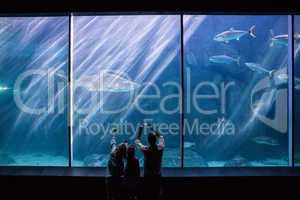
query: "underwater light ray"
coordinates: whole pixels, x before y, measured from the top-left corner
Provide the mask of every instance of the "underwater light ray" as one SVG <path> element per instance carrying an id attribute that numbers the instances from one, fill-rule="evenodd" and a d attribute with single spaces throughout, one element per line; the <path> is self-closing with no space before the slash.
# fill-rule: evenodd
<path id="1" fill-rule="evenodd" d="M 82 60 L 78 66 L 76 64 L 75 74 L 77 74 L 76 70 L 79 69 L 79 70 L 89 62 L 90 62 L 92 59 L 94 64 L 95 62 L 93 58 L 94 57 L 95 57 L 99 60 L 105 56 L 97 53 L 98 50 L 106 46 L 104 46 L 107 42 L 107 41 L 115 41 L 115 38 L 119 38 L 118 37 L 114 37 L 114 39 L 112 38 L 120 29 L 119 24 L 115 24 L 113 23 L 109 25 L 108 30 L 113 29 L 111 30 L 116 29 L 115 32 L 114 32 L 106 37 L 103 38 L 103 40 L 98 41 L 96 45 L 92 44 L 92 49 L 86 57 Z M 78 48 L 78 47 L 75 43 L 74 53 L 75 55 L 80 54 L 83 52 L 85 53 L 85 52 L 84 48 Z M 95 27 L 89 27 L 91 32 L 92 33 L 97 33 L 98 31 L 99 30 Z M 81 36 L 79 35 L 74 37 L 79 38 L 86 39 L 85 35 Z M 109 33 L 106 30 L 104 33 L 100 33 L 105 35 Z M 116 46 L 112 45 L 109 47 L 112 49 Z M 99 25 L 99 23 L 98 23 L 94 25 Z M 123 26 L 124 26 L 124 24 L 120 25 Z M 79 28 L 78 28 L 79 30 L 81 29 Z"/>
<path id="2" fill-rule="evenodd" d="M 0 42 L 5 41 L 4 47 L 1 45 L 2 54 L 0 59 L 5 66 L 2 67 L 5 71 L 5 78 L 11 85 L 15 82 L 17 77 L 28 70 L 46 70 L 54 67 L 55 68 L 60 65 L 62 61 L 67 61 L 67 50 L 64 55 L 60 50 L 60 46 L 68 43 L 68 38 L 66 33 L 68 32 L 68 17 L 62 17 L 63 21 L 57 18 L 33 17 L 18 17 L 14 18 L 8 17 L 7 22 L 11 25 L 6 29 L 2 29 L 6 35 L 0 34 Z M 51 138 L 50 134 L 57 131 L 57 125 L 61 126 L 59 121 L 53 125 L 56 127 L 50 127 L 48 122 L 51 117 L 49 114 L 36 115 L 23 112 L 13 100 L 6 106 L 10 107 L 9 117 L 3 119 L 8 121 L 10 124 L 7 128 L 6 133 L 4 137 L 6 145 L 4 150 L 12 151 L 17 150 L 21 157 L 23 153 L 28 153 L 21 150 L 27 149 L 36 151 L 35 147 L 28 149 L 29 144 L 30 146 L 35 141 L 41 141 L 45 144 L 36 144 L 44 147 L 39 150 L 46 150 L 45 155 L 52 147 L 48 146 L 49 141 L 54 142 L 59 140 Z M 34 80 L 35 76 L 30 76 L 22 84 L 21 91 L 12 90 L 14 91 L 9 93 L 10 97 L 16 94 L 20 94 L 28 105 L 34 107 L 39 107 L 44 106 L 47 102 L 46 98 L 47 85 L 43 79 L 39 80 L 31 81 L 30 79 Z M 36 126 L 31 129 L 31 124 Z M 45 115 L 49 118 L 45 120 Z M 40 126 L 40 130 L 35 129 Z M 19 165 L 19 155 L 17 161 Z M 65 47 L 63 51 L 68 49 Z M 39 79 L 39 75 L 35 77 Z M 37 139 L 41 136 L 41 140 Z M 29 93 L 25 94 L 27 90 Z"/>
<path id="3" fill-rule="evenodd" d="M 56 72 L 62 69 L 66 66 L 66 62 L 62 62 L 64 63 L 59 63 L 59 65 L 55 67 L 47 69 L 47 74 L 46 72 L 45 76 L 39 77 L 32 80 L 27 88 L 23 90 L 20 92 L 24 95 L 23 98 L 25 98 L 26 105 L 30 105 L 31 108 L 35 108 L 44 100 L 40 98 L 40 94 L 44 92 L 44 91 L 48 91 L 48 83 L 43 83 L 44 81 L 48 79 L 48 75 L 54 76 Z M 47 120 L 47 116 L 45 113 L 43 118 L 43 116 L 35 120 L 35 125 L 31 131 L 31 132 L 34 131 L 42 125 L 44 120 Z M 19 112 L 18 116 L 17 116 L 15 125 L 13 126 L 16 128 L 27 114 L 23 112 Z M 57 95 L 53 98 L 57 99 Z M 54 105 L 49 105 L 52 106 Z"/>
<path id="4" fill-rule="evenodd" d="M 255 132 L 251 131 L 247 131 L 248 128 L 250 128 L 257 116 L 256 116 L 254 112 L 252 112 L 252 113 L 248 119 L 239 126 L 243 128 L 238 132 L 240 132 L 239 136 L 237 136 L 234 142 L 239 141 L 239 143 L 243 142 L 240 140 L 246 141 L 248 137 L 252 135 Z M 274 53 L 275 49 L 270 49 L 269 47 L 268 40 L 266 43 L 265 53 L 266 52 L 262 62 L 263 67 L 264 66 L 268 66 L 270 67 L 275 65 L 271 62 L 274 61 Z M 253 88 L 252 87 L 257 84 L 257 77 L 260 77 L 259 73 L 253 77 L 251 81 L 248 85 L 246 90 L 242 96 L 242 98 L 240 102 L 245 102 L 246 99 L 249 98 L 249 94 L 250 94 Z M 239 103 L 233 114 L 232 113 L 231 118 L 236 118 L 236 116 L 240 114 L 239 113 L 238 111 L 242 108 L 244 104 L 240 103 Z M 280 60 L 281 64 L 275 68 L 273 69 L 280 69 L 285 68 L 283 67 L 287 65 L 287 56 L 285 56 L 285 58 Z M 277 94 L 271 93 L 267 94 L 264 94 L 264 98 L 270 101 L 270 99 L 275 98 L 272 96 Z M 265 109 L 269 109 L 271 108 L 270 104 L 268 108 L 264 106 L 264 112 L 269 112 Z M 257 107 L 255 110 L 257 111 L 263 107 Z M 231 144 L 227 145 L 228 146 Z"/>
<path id="5" fill-rule="evenodd" d="M 49 113 L 47 112 L 42 114 L 39 118 L 35 120 L 34 125 L 33 127 L 32 125 L 32 130 L 35 131 L 40 128 L 41 125 L 45 123 L 46 120 L 50 128 L 52 126 L 54 121 L 59 117 L 60 117 L 65 113 L 60 113 L 57 111 L 53 112 L 55 113 Z M 54 97 L 53 102 L 58 102 L 58 98 L 59 99 L 63 97 L 60 95 L 65 95 L 62 93 L 66 92 L 67 87 L 64 87 L 56 92 Z M 54 110 L 55 106 L 55 103 L 47 106 L 51 106 Z M 63 110 L 65 110 L 67 108 L 67 104 L 65 102 Z M 48 116 L 51 115 L 51 117 Z M 63 121 L 62 123 L 64 123 Z"/>
<path id="6" fill-rule="evenodd" d="M 179 51 L 179 46 L 177 50 L 176 48 L 171 55 L 170 53 L 169 55 L 164 61 L 164 62 L 158 70 L 156 70 L 155 75 L 149 80 L 147 80 L 147 82 L 154 83 L 157 79 L 163 72 L 166 68 L 172 61 L 176 56 Z M 135 98 L 132 104 L 130 105 L 135 105 L 140 97 L 142 95 L 146 93 L 150 86 L 148 85 L 142 85 L 144 86 L 139 93 Z M 126 112 L 122 118 L 123 119 L 127 118 L 133 110 L 131 109 L 130 108 L 132 107 L 129 107 L 128 111 Z M 143 77 L 144 75 L 145 71 L 144 73 L 143 71 Z M 139 76 L 141 76 L 140 74 Z M 137 79 L 139 79 L 138 77 Z"/>
<path id="7" fill-rule="evenodd" d="M 47 53 L 52 50 L 57 50 L 54 48 L 57 48 L 57 45 L 60 45 L 60 43 L 66 40 L 67 34 L 63 33 L 62 35 L 57 38 L 54 42 L 49 45 L 48 44 L 46 49 L 45 47 L 45 50 L 38 54 L 38 56 L 32 61 L 28 64 L 28 66 L 32 66 L 33 65 L 37 62 L 43 59 L 43 56 L 47 56 Z M 68 45 L 67 43 L 66 46 Z"/>
<path id="8" fill-rule="evenodd" d="M 52 66 L 52 68 L 50 68 L 49 69 L 48 64 L 42 66 L 41 68 L 43 68 L 48 71 L 44 71 L 44 74 L 40 76 L 33 78 L 35 79 L 30 80 L 30 82 L 28 86 L 26 88 L 22 89 L 22 93 L 26 93 L 30 94 L 30 91 L 35 87 L 38 85 L 40 85 L 41 81 L 46 80 L 48 80 L 48 76 L 64 68 L 66 65 L 67 64 L 65 60 L 64 62 L 60 63 L 59 64 L 58 66 L 54 67 L 55 65 Z M 40 72 L 42 72 L 41 70 Z"/>
<path id="9" fill-rule="evenodd" d="M 37 109 L 39 104 L 41 103 L 41 94 L 45 94 L 42 92 L 47 91 L 47 87 L 45 85 L 47 84 L 43 84 L 39 83 L 41 84 L 37 85 L 37 88 L 32 88 L 32 92 L 24 97 L 23 95 L 23 103 L 28 106 L 30 105 L 31 108 L 35 108 Z M 14 125 L 16 129 L 18 125 L 19 125 L 26 116 L 31 115 L 29 114 L 24 112 L 23 113 L 21 109 L 16 119 L 16 123 Z"/>
<path id="10" fill-rule="evenodd" d="M 48 55 L 47 60 L 44 61 L 40 68 L 50 68 L 48 67 L 52 68 L 52 64 L 53 65 L 57 63 L 57 60 L 60 56 L 62 54 L 68 49 L 68 44 L 67 44 L 63 46 L 54 53 L 51 53 L 51 56 L 49 56 Z M 65 60 L 64 62 L 66 62 Z"/>
<path id="11" fill-rule="evenodd" d="M 112 47 L 107 50 L 107 49 L 104 50 L 100 57 L 99 57 L 95 60 L 94 60 L 93 64 L 84 69 L 84 73 L 80 73 L 83 74 L 92 74 L 93 70 L 95 70 L 95 63 L 101 63 L 96 65 L 100 67 L 100 68 L 107 64 L 105 63 L 103 66 L 103 61 L 108 62 L 107 58 L 107 54 L 111 56 L 111 51 L 115 50 L 116 51 L 115 49 L 119 49 L 119 53 L 117 51 L 113 57 L 114 59 L 109 62 L 109 67 L 113 66 L 114 64 L 118 62 L 118 60 L 125 58 L 123 64 L 116 67 L 117 70 L 125 72 L 129 67 L 133 61 L 136 61 L 135 57 L 136 58 L 140 56 L 139 52 L 141 52 L 137 49 L 131 47 L 135 47 L 138 45 L 142 45 L 143 40 L 147 39 L 143 37 L 138 34 L 135 34 L 140 37 L 136 37 L 132 36 L 132 38 L 136 38 L 136 39 L 133 44 L 129 38 L 126 38 L 125 42 L 115 44 L 119 48 L 115 48 L 114 44 L 112 45 L 110 44 Z M 99 106 L 103 106 L 103 103 L 107 101 L 108 96 L 104 97 L 106 98 L 103 98 L 101 104 L 94 107 L 87 117 L 84 119 L 88 120 L 91 120 L 98 111 L 99 110 Z M 77 66 L 75 70 L 76 70 L 75 74 L 77 74 L 81 69 L 84 65 L 85 65 L 89 62 L 86 58 L 86 62 L 81 65 L 77 69 Z M 143 35 L 147 36 L 149 34 L 147 34 L 150 30 L 148 31 L 144 31 Z M 92 53 L 96 53 L 95 48 L 94 49 L 93 47 L 92 52 Z M 106 39 L 105 42 L 109 43 L 110 41 Z M 99 45 L 96 48 L 102 48 Z M 150 26 L 148 26 L 152 29 L 154 27 Z M 130 42 L 126 42 L 126 40 L 129 40 Z M 131 35 L 129 34 L 128 33 L 128 37 Z M 88 58 L 92 58 L 91 56 Z M 81 97 L 78 98 L 82 99 Z M 134 30 L 131 31 L 134 32 Z M 127 50 L 130 49 L 130 51 Z M 112 39 L 114 38 L 109 38 Z"/>
<path id="12" fill-rule="evenodd" d="M 98 100 L 96 105 L 95 105 L 89 110 L 88 114 L 85 118 L 85 120 L 89 121 L 100 111 L 101 113 L 101 108 L 103 108 L 103 104 L 110 98 L 112 94 L 110 90 L 109 92 L 111 93 L 102 94 L 102 99 Z M 128 80 L 120 78 L 116 76 L 113 76 L 111 81 L 108 82 L 110 82 L 109 85 L 114 85 L 114 83 L 117 83 L 121 81 L 125 81 L 124 84 L 128 81 Z M 77 98 L 79 106 L 81 104 L 83 107 L 90 103 L 91 102 L 85 101 L 83 100 L 87 98 L 86 97 L 82 95 Z M 130 81 L 127 83 L 131 85 L 133 83 Z M 84 83 L 84 82 L 80 84 L 78 85 L 83 85 Z M 82 103 L 80 101 L 84 101 L 83 106 Z M 107 89 L 103 88 L 104 91 Z M 104 119 L 102 118 L 101 118 L 102 120 Z M 90 79 L 89 77 L 88 79 Z"/>
<path id="13" fill-rule="evenodd" d="M 155 81 L 163 72 L 168 65 L 169 65 L 179 52 L 179 47 L 171 52 L 169 55 L 164 61 L 164 63 L 160 66 L 159 70 L 156 71 L 155 74 L 148 82 L 155 82 Z M 156 62 L 154 61 L 151 63 L 146 65 L 144 69 L 138 76 L 135 80 L 139 80 L 141 82 L 146 81 L 141 77 L 145 77 L 145 75 L 147 70 L 145 69 L 150 69 L 152 64 Z M 148 89 L 147 85 L 146 87 L 144 87 L 136 97 L 132 105 L 136 104 L 138 102 L 136 102 L 142 94 L 146 93 L 146 92 Z M 191 37 L 193 33 L 201 23 L 197 23 L 197 25 L 195 25 L 194 29 L 190 30 L 190 31 L 187 37 L 187 40 Z M 127 109 L 129 110 L 124 114 L 122 118 L 124 119 L 128 117 L 128 115 L 130 115 L 132 111 L 131 109 Z M 204 17 L 201 22 L 206 18 Z M 164 48 L 161 48 L 162 52 Z M 176 38 L 176 33 L 174 37 Z M 156 52 L 156 54 L 160 54 L 158 53 Z M 165 48 L 167 46 L 166 44 Z M 156 59 L 158 59 L 157 57 Z"/>
<path id="14" fill-rule="evenodd" d="M 143 64 L 144 64 L 144 66 L 142 70 L 139 73 L 136 79 L 134 80 L 139 80 L 140 82 L 145 81 L 144 79 L 145 75 L 149 69 L 152 69 L 154 65 L 154 63 L 162 57 L 162 52 L 171 44 L 169 43 L 173 42 L 177 37 L 179 40 L 178 35 L 180 33 L 176 32 L 168 36 L 172 39 L 160 44 L 156 44 L 156 46 L 152 46 L 154 50 L 144 57 L 146 57 L 146 59 Z M 161 73 L 171 62 L 176 56 L 179 52 L 179 46 L 175 47 L 172 52 L 171 50 L 166 59 L 163 59 L 163 63 L 160 67 L 160 72 L 153 77 L 150 82 L 154 81 Z M 157 39 L 155 38 L 154 40 L 156 41 Z"/>
<path id="15" fill-rule="evenodd" d="M 88 19 L 83 19 L 85 21 L 89 21 L 85 24 L 87 25 L 82 29 L 80 23 L 78 25 L 78 20 L 82 19 L 79 16 L 79 18 L 74 17 L 76 18 L 76 24 L 74 25 L 79 27 L 81 28 L 76 28 L 75 26 L 76 31 L 76 33 L 75 37 L 76 41 L 74 45 L 74 54 L 82 53 L 86 46 L 85 42 L 86 42 L 87 39 L 91 38 L 91 39 L 100 37 L 99 36 L 99 35 L 95 33 L 98 33 L 98 28 L 96 27 L 102 27 L 102 23 L 101 25 L 102 20 L 101 19 L 99 23 L 98 17 L 94 17 L 91 21 L 93 21 L 97 24 L 92 24 L 91 25 L 89 17 Z M 105 32 L 101 32 L 102 35 L 103 33 L 105 37 L 104 38 L 110 37 L 112 36 L 107 34 L 109 33 L 107 31 L 112 29 L 114 28 L 118 28 L 115 24 L 115 22 L 113 22 L 107 27 Z M 89 32 L 89 36 L 86 35 L 86 32 Z"/>
<path id="16" fill-rule="evenodd" d="M 23 122 L 25 118 L 29 116 L 34 117 L 33 119 L 33 122 L 31 124 L 31 128 L 27 136 L 30 138 L 31 136 L 34 132 L 32 128 L 33 128 L 36 123 L 39 123 L 40 119 L 41 120 L 40 116 L 42 115 L 35 116 L 35 118 L 33 115 L 23 112 L 20 111 L 18 114 L 16 121 L 16 123 L 14 125 L 14 129 L 18 129 L 18 126 L 20 126 L 20 122 Z M 30 106 L 34 108 L 38 108 L 38 104 L 41 102 L 35 100 L 40 98 L 41 91 L 36 90 L 26 101 L 26 104 L 27 106 L 29 101 L 31 105 Z M 48 90 L 45 88 L 42 91 Z"/>
<path id="17" fill-rule="evenodd" d="M 85 121 L 90 122 L 92 118 L 96 115 L 103 106 L 107 99 L 107 97 L 104 97 L 104 99 L 99 99 L 101 100 L 97 101 L 96 105 L 94 105 L 90 110 L 89 108 L 89 112 L 84 118 Z"/>
<path id="18" fill-rule="evenodd" d="M 87 113 L 87 110 L 89 114 L 91 112 L 89 111 L 94 109 L 93 108 L 95 107 L 99 108 L 99 100 L 97 100 L 97 104 L 96 106 L 92 104 L 91 106 L 93 106 L 92 108 L 90 106 L 90 98 L 87 96 L 82 95 L 78 97 L 78 94 L 76 97 L 76 102 L 74 102 L 74 106 L 73 113 L 78 115 L 82 115 Z M 94 94 L 93 97 L 98 97 L 98 94 Z"/>
<path id="19" fill-rule="evenodd" d="M 39 70 L 47 70 L 51 69 L 52 71 L 53 66 L 57 65 L 56 62 L 57 64 L 57 59 L 59 59 L 61 54 L 63 53 L 65 53 L 63 52 L 67 50 L 67 45 L 65 45 L 63 46 L 54 53 L 51 53 L 51 56 L 48 56 L 47 59 L 42 62 L 39 66 Z M 30 68 L 32 67 L 28 65 L 28 68 Z M 66 63 L 66 61 L 62 61 L 65 63 Z M 61 64 L 60 65 L 61 67 Z"/>
<path id="20" fill-rule="evenodd" d="M 113 66 L 115 61 L 118 61 L 118 59 L 122 60 L 122 57 L 127 58 L 132 57 L 133 61 L 135 56 L 136 58 L 136 55 L 128 55 L 128 52 L 132 52 L 132 49 L 137 49 L 127 45 L 132 44 L 130 39 L 121 37 L 123 41 L 130 41 L 130 44 L 124 43 L 122 47 L 117 39 L 116 41 L 115 38 L 121 38 L 118 36 L 113 35 L 108 37 L 101 41 L 100 42 L 98 46 L 94 47 L 92 51 L 86 59 L 82 62 L 80 66 L 76 67 L 76 69 L 80 70 L 82 66 L 84 66 L 89 60 L 93 60 L 94 59 L 90 59 L 95 55 L 92 54 L 95 54 L 96 58 L 91 65 L 92 71 L 95 66 L 104 67 L 106 66 L 106 63 L 103 63 L 103 60 L 107 59 L 107 57 L 112 55 L 113 54 L 114 54 L 114 59 L 112 59 L 110 64 L 107 66 Z M 97 55 L 97 49 L 105 47 L 107 46 L 110 48 L 106 48 L 102 51 L 100 55 Z M 134 38 L 139 38 L 139 36 L 141 41 L 145 40 L 140 35 L 136 33 L 136 34 L 131 37 Z M 147 35 L 148 31 L 147 31 L 146 30 L 143 34 Z M 120 24 L 116 24 L 115 26 L 120 27 Z M 125 63 L 124 65 L 130 65 L 130 63 Z M 116 27 L 112 27 L 113 30 Z M 117 49 L 121 49 L 118 52 Z M 129 48 L 131 51 L 128 51 Z M 134 32 L 134 30 L 131 31 Z M 110 42 L 113 41 L 113 43 Z M 118 46 L 118 48 L 115 47 Z M 77 71 L 74 72 L 77 73 Z M 129 28 L 130 29 L 131 25 Z"/>
<path id="21" fill-rule="evenodd" d="M 271 89 L 271 92 L 264 93 L 261 98 L 264 103 L 260 104 L 257 106 L 255 108 L 252 113 L 251 117 L 247 121 L 244 126 L 242 130 L 242 132 L 246 132 L 247 128 L 251 127 L 252 124 L 257 117 L 258 112 L 260 112 L 263 108 L 263 114 L 264 114 L 268 113 L 271 108 L 273 103 L 274 103 L 277 89 L 276 88 L 274 89 L 275 88 Z M 270 56 L 266 56 L 265 61 L 264 59 L 263 63 L 268 64 L 270 60 L 272 57 L 272 50 L 269 50 L 267 54 Z M 284 66 L 286 66 L 287 56 L 284 57 L 286 58 L 281 61 L 282 65 L 279 66 L 281 67 L 276 68 L 278 71 L 285 68 Z"/>
<path id="22" fill-rule="evenodd" d="M 0 38 L 1 36 L 2 33 L 6 33 L 6 32 L 9 27 L 9 25 L 5 25 L 5 26 L 0 27 Z M 0 17 L 0 19 L 1 19 L 1 18 Z"/>
<path id="23" fill-rule="evenodd" d="M 30 30 L 28 30 L 27 34 L 26 31 L 23 31 L 24 34 L 22 38 L 21 39 L 20 46 L 23 47 L 24 47 L 31 44 L 32 40 L 37 38 L 37 37 L 45 28 L 48 23 L 47 19 L 41 18 L 37 18 L 39 19 L 33 19 L 34 23 L 33 24 L 31 28 L 30 26 Z M 27 24 L 25 24 L 21 22 L 23 26 L 24 24 L 25 26 L 25 30 Z"/>
<path id="24" fill-rule="evenodd" d="M 204 21 L 207 17 L 206 15 L 198 16 L 190 16 L 186 15 L 188 16 L 184 16 L 184 20 L 183 23 L 185 28 L 184 29 L 184 44 L 186 47 L 186 45 L 191 37 L 199 27 Z M 193 18 L 195 18 L 198 20 L 193 20 Z"/>
<path id="25" fill-rule="evenodd" d="M 49 113 L 49 110 L 48 110 L 35 118 L 31 126 L 30 133 L 34 133 L 38 129 L 46 123 L 47 125 L 51 127 L 52 124 L 50 123 L 49 122 L 54 121 L 54 120 L 59 117 L 64 113 L 61 113 L 57 112 L 53 114 Z M 54 109 L 55 107 L 55 102 L 58 102 L 58 99 L 62 98 L 61 96 L 64 91 L 65 93 L 66 88 L 66 87 L 55 93 L 54 101 L 53 99 L 54 104 L 48 105 Z M 22 120 L 22 119 L 28 115 L 22 112 L 20 114 L 20 118 L 17 118 Z M 39 91 L 33 98 L 29 100 L 29 101 L 33 102 L 30 100 L 38 98 L 40 96 Z M 64 111 L 66 108 L 66 104 L 64 104 Z M 54 115 L 50 117 L 50 121 L 49 120 L 49 115 Z M 30 135 L 27 136 L 30 137 Z M 36 106 L 35 104 L 34 107 Z M 36 104 L 38 104 L 37 102 Z"/>
<path id="26" fill-rule="evenodd" d="M 86 33 L 86 29 L 88 29 L 92 24 L 97 22 L 98 16 L 94 16 L 82 18 L 80 17 L 72 16 L 73 20 L 74 18 L 78 24 L 81 28 L 80 29 L 76 29 L 76 30 L 78 33 L 78 35 L 84 35 Z M 88 18 L 87 20 L 85 19 Z"/>

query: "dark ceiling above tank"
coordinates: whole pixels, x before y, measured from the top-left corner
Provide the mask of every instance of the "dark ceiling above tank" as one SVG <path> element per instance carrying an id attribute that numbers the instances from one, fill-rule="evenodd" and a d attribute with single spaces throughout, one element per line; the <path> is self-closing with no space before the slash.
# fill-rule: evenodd
<path id="1" fill-rule="evenodd" d="M 261 1 L 255 0 L 242 1 L 240 0 L 215 0 L 207 1 L 199 0 L 195 1 L 189 0 L 178 1 L 162 0 L 161 1 L 155 0 L 142 0 L 138 1 L 126 0 L 99 0 L 95 1 L 89 0 L 80 1 L 54 0 L 41 0 L 37 1 L 29 0 L 25 1 L 11 0 L 3 0 L 0 5 L 0 11 L 2 14 L 9 13 L 58 13 L 81 12 L 160 12 L 172 12 L 176 13 L 181 12 L 189 12 L 218 13 L 249 13 L 253 14 L 270 13 L 300 13 L 300 2 L 289 0 L 282 1 L 262 0 Z"/>

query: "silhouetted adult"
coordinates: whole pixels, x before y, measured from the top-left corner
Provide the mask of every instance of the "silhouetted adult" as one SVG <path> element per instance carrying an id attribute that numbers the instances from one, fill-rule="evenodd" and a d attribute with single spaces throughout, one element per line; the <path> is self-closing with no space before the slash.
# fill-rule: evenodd
<path id="1" fill-rule="evenodd" d="M 140 189 L 139 191 L 140 185 L 140 168 L 139 161 L 135 156 L 135 147 L 134 145 L 130 145 L 127 149 L 127 159 L 125 170 L 124 183 L 126 190 L 126 196 L 128 200 L 134 200 L 139 199 L 140 195 Z"/>
<path id="2" fill-rule="evenodd" d="M 148 146 L 143 145 L 141 141 L 141 137 L 144 125 L 141 125 L 137 130 L 136 138 L 135 142 L 138 147 L 142 152 L 144 156 L 144 188 L 145 186 L 144 195 L 144 199 L 154 200 L 159 199 L 160 193 L 161 170 L 161 164 L 163 155 L 163 151 L 165 146 L 164 142 L 164 138 L 157 132 L 152 129 L 148 135 Z M 158 143 L 157 145 L 157 141 L 158 139 Z"/>

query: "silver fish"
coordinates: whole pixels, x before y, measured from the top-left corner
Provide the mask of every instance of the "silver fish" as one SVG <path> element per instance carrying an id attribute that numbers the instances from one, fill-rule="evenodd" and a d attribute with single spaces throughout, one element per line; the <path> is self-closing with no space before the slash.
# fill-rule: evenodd
<path id="1" fill-rule="evenodd" d="M 282 81 L 287 82 L 288 80 L 288 74 L 286 73 L 281 73 L 277 75 L 277 78 Z"/>
<path id="2" fill-rule="evenodd" d="M 184 147 L 185 149 L 194 147 L 195 145 L 195 143 L 193 142 L 184 142 Z"/>
<path id="3" fill-rule="evenodd" d="M 74 82 L 75 87 L 82 87 L 88 90 L 89 91 L 95 91 L 114 92 L 128 92 L 132 90 L 137 89 L 140 85 L 137 83 L 133 81 L 127 79 L 117 74 L 104 72 L 100 75 L 88 75 L 82 76 Z"/>
<path id="4" fill-rule="evenodd" d="M 258 136 L 260 137 L 255 137 L 253 140 L 255 143 L 265 145 L 272 146 L 276 146 L 280 145 L 278 141 L 268 136 Z"/>
<path id="5" fill-rule="evenodd" d="M 220 64 L 230 64 L 235 63 L 239 65 L 240 65 L 240 59 L 239 57 L 237 58 L 236 59 L 226 55 L 215 55 L 217 56 L 213 56 L 209 57 L 209 61 L 213 63 Z"/>
<path id="6" fill-rule="evenodd" d="M 278 35 L 275 36 L 273 31 L 271 30 L 270 29 L 271 39 L 270 46 L 272 47 L 276 45 L 288 46 L 288 38 L 289 40 L 288 34 L 284 34 Z M 294 38 L 295 43 L 298 43 L 300 40 L 300 35 L 295 33 Z"/>
<path id="7" fill-rule="evenodd" d="M 295 84 L 295 88 L 296 90 L 300 90 L 300 84 L 296 85 Z"/>
<path id="8" fill-rule="evenodd" d="M 248 34 L 250 34 L 250 36 L 254 38 L 256 37 L 255 32 L 255 27 L 253 24 L 250 29 L 246 31 L 247 30 L 236 30 L 233 28 L 231 28 L 228 30 L 216 35 L 213 39 L 214 40 L 218 42 L 223 42 L 228 43 L 232 40 L 240 40 L 240 38 Z"/>
<path id="9" fill-rule="evenodd" d="M 275 72 L 265 69 L 261 64 L 257 63 L 246 62 L 245 65 L 250 69 L 255 72 L 262 74 L 264 73 L 270 75 L 268 76 L 273 76 L 271 75 Z"/>

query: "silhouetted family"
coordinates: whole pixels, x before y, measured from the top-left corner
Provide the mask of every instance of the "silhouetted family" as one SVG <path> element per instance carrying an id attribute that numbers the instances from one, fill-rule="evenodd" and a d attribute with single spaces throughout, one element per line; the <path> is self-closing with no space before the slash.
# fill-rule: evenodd
<path id="1" fill-rule="evenodd" d="M 164 138 L 156 131 L 147 124 L 142 124 L 137 129 L 135 140 L 135 145 L 128 145 L 127 140 L 117 145 L 116 138 L 116 129 L 112 129 L 111 150 L 110 156 L 107 167 L 108 171 L 108 175 L 106 180 L 108 200 L 138 200 L 136 199 L 154 200 L 159 199 L 161 190 L 160 188 L 161 170 L 161 165 L 164 147 Z M 140 149 L 144 156 L 144 178 L 142 183 L 140 179 L 140 168 L 139 161 L 135 155 L 135 150 L 136 148 Z M 150 129 L 148 136 L 148 146 L 142 144 L 141 139 L 144 127 L 149 127 Z"/>

